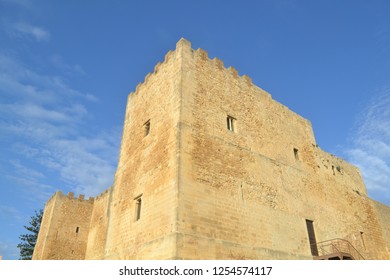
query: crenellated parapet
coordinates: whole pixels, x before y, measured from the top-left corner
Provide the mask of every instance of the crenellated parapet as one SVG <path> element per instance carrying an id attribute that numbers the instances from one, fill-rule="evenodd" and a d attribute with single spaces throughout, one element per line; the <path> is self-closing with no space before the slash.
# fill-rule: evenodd
<path id="1" fill-rule="evenodd" d="M 204 61 L 205 62 L 209 62 L 215 65 L 216 68 L 220 70 L 226 70 L 233 78 L 242 80 L 247 86 L 255 86 L 252 81 L 252 79 L 248 76 L 244 74 L 244 75 L 240 76 L 238 70 L 235 68 L 231 66 L 227 67 L 224 66 L 224 62 L 218 58 L 214 58 L 210 59 L 208 55 L 208 52 L 203 49 L 199 48 L 196 50 L 191 49 L 192 51 L 194 56 Z M 190 47 L 192 47 L 191 46 L 190 42 L 189 44 L 185 44 L 185 46 Z M 181 39 L 184 40 L 186 39 Z"/>
<path id="2" fill-rule="evenodd" d="M 254 89 L 269 97 L 272 97 L 269 93 L 260 88 L 254 84 L 249 76 L 245 74 L 240 76 L 238 70 L 231 66 L 225 68 L 224 62 L 218 58 L 209 59 L 208 52 L 201 48 L 196 49 L 196 50 L 192 48 L 191 42 L 183 38 L 181 38 L 176 44 L 176 49 L 168 51 L 168 52 L 165 56 L 163 61 L 156 64 L 152 72 L 150 72 L 145 76 L 144 81 L 139 83 L 136 87 L 134 91 L 129 94 L 129 98 L 133 94 L 138 95 L 143 88 L 148 86 L 150 82 L 167 64 L 171 62 L 172 59 L 180 58 L 184 57 L 186 53 L 191 55 L 192 58 L 199 59 L 205 62 L 209 62 L 213 64 L 217 70 L 224 70 L 234 79 L 240 84 L 245 87 Z M 126 116 L 125 120 L 126 122 L 127 118 Z"/>
<path id="3" fill-rule="evenodd" d="M 208 52 L 201 48 L 195 49 L 197 50 L 192 49 L 191 42 L 183 38 L 182 38 L 177 42 L 175 51 L 170 50 L 165 56 L 163 62 L 158 62 L 154 68 L 154 71 L 149 73 L 145 76 L 144 81 L 139 83 L 136 87 L 135 91 L 129 94 L 137 94 L 143 86 L 147 85 L 150 79 L 160 71 L 160 69 L 164 67 L 171 59 L 173 57 L 180 53 L 188 51 L 191 52 L 194 57 L 197 57 L 205 61 L 208 61 L 214 64 L 217 69 L 221 70 L 225 69 L 229 73 L 236 79 L 240 79 L 248 86 L 255 86 L 253 83 L 251 78 L 245 74 L 241 76 L 239 75 L 238 70 L 231 66 L 227 67 L 224 66 L 224 62 L 218 58 L 209 59 Z"/>
<path id="4" fill-rule="evenodd" d="M 104 191 L 98 195 L 96 196 L 94 200 L 97 201 L 104 199 L 112 192 L 113 188 L 113 186 L 111 186 Z"/>
<path id="5" fill-rule="evenodd" d="M 87 198 L 89 199 L 85 199 L 85 195 L 83 194 L 79 194 L 79 195 L 77 198 L 74 194 L 74 192 L 68 192 L 68 194 L 66 195 L 60 191 L 58 191 L 48 200 L 47 204 L 48 203 L 51 201 L 56 197 L 62 198 L 66 198 L 70 200 L 75 200 L 81 202 L 93 203 L 94 202 L 94 198 L 92 197 Z"/>
<path id="6" fill-rule="evenodd" d="M 131 94 L 135 94 L 139 93 L 140 89 L 146 85 L 147 85 L 150 79 L 159 72 L 161 68 L 162 68 L 169 62 L 171 58 L 174 53 L 174 51 L 170 50 L 165 56 L 163 62 L 158 62 L 155 66 L 153 72 L 150 72 L 145 76 L 144 81 L 139 83 L 136 87 L 135 91 L 130 93 Z"/>
<path id="7" fill-rule="evenodd" d="M 94 202 L 94 198 L 92 197 L 87 198 L 89 199 L 85 199 L 85 195 L 80 193 L 78 197 L 75 197 L 73 192 L 68 192 L 67 198 L 68 197 L 70 199 L 75 199 L 79 201 L 85 201 L 89 203 L 93 203 Z"/>
<path id="8" fill-rule="evenodd" d="M 34 254 L 33 259 L 84 259 L 92 210 L 94 206 L 94 198 L 90 197 L 86 200 L 85 195 L 81 194 L 77 196 L 71 191 L 66 195 L 58 190 L 46 203 L 39 236 Z"/>
<path id="9" fill-rule="evenodd" d="M 65 197 L 72 200 L 84 201 L 89 203 L 93 203 L 94 202 L 94 198 L 92 197 L 87 198 L 89 199 L 85 199 L 85 195 L 80 193 L 78 197 L 75 197 L 74 192 L 68 192 L 68 193 L 66 196 L 62 191 L 58 191 L 52 195 L 48 200 L 47 203 L 50 203 L 55 197 L 59 197 L 63 198 Z"/>

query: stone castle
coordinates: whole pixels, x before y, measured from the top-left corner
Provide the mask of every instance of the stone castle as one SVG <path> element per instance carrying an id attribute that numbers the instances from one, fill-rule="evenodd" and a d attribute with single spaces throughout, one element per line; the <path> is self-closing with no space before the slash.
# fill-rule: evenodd
<path id="1" fill-rule="evenodd" d="M 206 51 L 191 49 L 191 43 L 182 38 L 176 45 L 176 50 L 168 52 L 163 63 L 158 63 L 154 69 L 128 98 L 118 165 L 113 185 L 97 197 L 85 200 L 83 194 L 76 198 L 71 192 L 67 196 L 58 191 L 46 204 L 40 231 L 32 259 L 390 259 L 390 208 L 369 198 L 358 168 L 322 150 L 317 146 L 310 122 L 273 99 L 270 94 L 253 84 L 248 76 L 239 76 L 234 67 L 225 68 L 221 59 L 209 59 Z"/>

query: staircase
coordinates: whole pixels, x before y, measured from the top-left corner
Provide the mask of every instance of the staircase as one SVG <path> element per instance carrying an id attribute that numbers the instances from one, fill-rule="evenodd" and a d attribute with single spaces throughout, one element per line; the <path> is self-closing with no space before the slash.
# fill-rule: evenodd
<path id="1" fill-rule="evenodd" d="M 316 247 L 318 251 L 317 255 L 312 257 L 315 260 L 364 260 L 364 258 L 358 251 L 349 241 L 342 239 L 337 238 L 317 243 L 311 244 L 311 247 Z"/>

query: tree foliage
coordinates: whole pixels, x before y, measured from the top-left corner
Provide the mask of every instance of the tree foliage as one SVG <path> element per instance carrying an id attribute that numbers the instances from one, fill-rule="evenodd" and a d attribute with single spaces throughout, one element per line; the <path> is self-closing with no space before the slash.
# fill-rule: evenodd
<path id="1" fill-rule="evenodd" d="M 39 211 L 35 211 L 35 216 L 32 216 L 28 226 L 24 226 L 24 228 L 30 232 L 30 233 L 20 235 L 19 238 L 22 242 L 17 245 L 17 246 L 20 250 L 20 260 L 31 260 L 36 243 L 41 223 L 43 214 L 43 210 L 41 208 Z"/>

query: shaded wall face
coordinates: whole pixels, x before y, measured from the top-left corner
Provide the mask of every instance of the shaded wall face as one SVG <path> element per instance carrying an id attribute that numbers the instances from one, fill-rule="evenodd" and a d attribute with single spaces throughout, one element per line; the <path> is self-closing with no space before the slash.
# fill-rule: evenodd
<path id="1" fill-rule="evenodd" d="M 35 260 L 47 259 L 47 255 L 46 258 L 44 254 L 45 246 L 45 242 L 48 235 L 49 237 L 50 225 L 52 216 L 52 212 L 54 207 L 55 198 L 53 196 L 46 204 L 40 227 L 40 230 L 38 235 L 37 242 L 35 246 L 33 255 L 32 259 Z"/>
<path id="2" fill-rule="evenodd" d="M 180 107 L 180 70 L 181 60 L 177 52 L 167 54 L 165 62 L 158 66 L 152 74 L 147 76 L 144 83 L 138 86 L 136 92 L 129 94 L 121 146 L 120 157 L 108 213 L 108 225 L 105 258 L 110 259 L 172 259 L 175 251 L 175 226 L 177 198 L 177 129 Z"/>
<path id="3" fill-rule="evenodd" d="M 95 198 L 93 209 L 91 216 L 90 228 L 89 230 L 87 247 L 86 252 L 86 259 L 94 259 L 98 260 L 104 258 L 104 254 L 106 242 L 109 213 L 109 204 L 111 199 L 112 191 L 112 186 L 109 189 Z"/>
<path id="4" fill-rule="evenodd" d="M 371 200 L 371 202 L 374 207 L 376 214 L 378 218 L 378 221 L 380 225 L 382 234 L 385 240 L 389 254 L 389 260 L 390 258 L 390 207 L 388 206 L 373 200 Z"/>
<path id="5" fill-rule="evenodd" d="M 306 220 L 313 221 L 317 242 L 334 238 L 352 237 L 355 233 L 364 232 L 367 246 L 362 248 L 367 258 L 381 258 L 385 256 L 383 238 L 376 234 L 378 223 L 366 198 L 364 185 L 357 169 L 346 162 L 324 152 L 316 146 L 310 123 L 271 98 L 269 94 L 251 84 L 247 78 L 238 76 L 236 71 L 224 68 L 220 61 L 207 59 L 204 51 L 187 51 L 183 71 L 183 106 L 181 132 L 181 151 L 179 199 L 178 238 L 178 257 L 183 258 L 212 258 L 296 259 L 312 258 L 308 238 Z M 233 118 L 233 130 L 229 124 L 229 118 Z"/>

